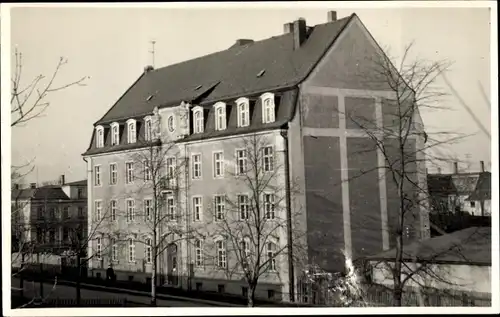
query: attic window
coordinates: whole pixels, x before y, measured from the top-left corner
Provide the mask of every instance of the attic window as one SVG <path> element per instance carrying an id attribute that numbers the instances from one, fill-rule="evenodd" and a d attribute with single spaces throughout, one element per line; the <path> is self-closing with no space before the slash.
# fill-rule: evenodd
<path id="1" fill-rule="evenodd" d="M 149 95 L 151 96 L 148 96 L 146 100 L 149 101 L 153 98 L 153 95 Z"/>
<path id="2" fill-rule="evenodd" d="M 202 86 L 203 85 L 199 85 L 193 90 L 197 90 L 201 88 Z"/>
<path id="3" fill-rule="evenodd" d="M 262 77 L 266 70 L 264 69 L 260 71 L 257 75 L 257 77 Z"/>

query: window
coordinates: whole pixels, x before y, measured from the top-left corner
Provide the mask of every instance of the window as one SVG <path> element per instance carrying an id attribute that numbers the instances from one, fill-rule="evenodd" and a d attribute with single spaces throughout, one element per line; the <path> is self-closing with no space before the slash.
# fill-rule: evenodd
<path id="1" fill-rule="evenodd" d="M 135 201 L 132 199 L 127 199 L 127 205 L 126 216 L 127 222 L 131 222 L 135 220 Z"/>
<path id="2" fill-rule="evenodd" d="M 128 248 L 129 262 L 135 262 L 135 244 L 133 239 L 129 239 L 128 242 Z"/>
<path id="3" fill-rule="evenodd" d="M 127 124 L 127 129 L 128 143 L 135 143 L 136 141 L 136 124 L 135 120 L 131 119 Z"/>
<path id="4" fill-rule="evenodd" d="M 237 150 L 236 154 L 237 158 L 237 171 L 236 171 L 238 175 L 244 175 L 247 171 L 247 154 L 246 150 Z"/>
<path id="5" fill-rule="evenodd" d="M 225 217 L 225 197 L 221 195 L 217 195 L 216 197 L 215 195 L 215 201 L 216 221 L 219 221 L 224 219 Z"/>
<path id="6" fill-rule="evenodd" d="M 62 242 L 69 242 L 69 229 L 65 227 L 63 229 L 63 233 Z"/>
<path id="7" fill-rule="evenodd" d="M 203 243 L 201 240 L 197 239 L 195 242 L 195 265 L 198 267 L 203 266 Z"/>
<path id="8" fill-rule="evenodd" d="M 270 242 L 268 242 L 266 247 L 268 264 L 268 269 L 271 271 L 275 271 L 276 269 L 276 258 L 275 260 L 276 252 L 276 246 L 274 243 Z"/>
<path id="9" fill-rule="evenodd" d="M 151 239 L 147 238 L 146 240 L 145 247 L 145 259 L 146 263 L 152 263 L 152 243 Z"/>
<path id="10" fill-rule="evenodd" d="M 51 209 L 50 207 L 49 218 L 52 219 L 56 219 L 56 208 L 52 207 Z"/>
<path id="11" fill-rule="evenodd" d="M 100 165 L 96 165 L 95 167 L 94 165 L 94 182 L 95 186 L 101 186 L 101 167 Z"/>
<path id="12" fill-rule="evenodd" d="M 204 127 L 203 109 L 199 109 L 194 111 L 194 133 L 203 133 Z"/>
<path id="13" fill-rule="evenodd" d="M 275 114 L 274 95 L 272 94 L 266 93 L 261 97 L 263 105 L 263 123 L 271 123 L 275 121 Z"/>
<path id="14" fill-rule="evenodd" d="M 134 169 L 133 162 L 127 162 L 126 165 L 126 184 L 130 184 L 133 183 L 134 179 Z"/>
<path id="15" fill-rule="evenodd" d="M 110 181 L 109 179 L 110 185 L 116 185 L 117 181 L 117 164 L 115 163 L 111 163 L 110 166 Z"/>
<path id="16" fill-rule="evenodd" d="M 246 287 L 242 287 L 242 296 L 245 298 L 247 298 L 248 294 L 248 288 Z"/>
<path id="17" fill-rule="evenodd" d="M 202 217 L 202 197 L 193 197 L 193 216 L 195 221 L 200 221 Z"/>
<path id="18" fill-rule="evenodd" d="M 176 178 L 176 158 L 174 157 L 168 157 L 166 161 L 167 171 L 167 178 L 168 180 L 172 180 Z"/>
<path id="19" fill-rule="evenodd" d="M 473 208 L 475 208 L 475 201 L 470 201 L 470 206 Z"/>
<path id="20" fill-rule="evenodd" d="M 245 127 L 249 125 L 250 118 L 249 109 L 249 102 L 247 98 L 242 98 L 236 101 L 237 104 L 238 116 L 237 124 L 238 122 L 238 127 Z"/>
<path id="21" fill-rule="evenodd" d="M 216 242 L 217 252 L 217 265 L 221 268 L 226 268 L 226 247 L 225 242 L 226 241 L 220 240 Z"/>
<path id="22" fill-rule="evenodd" d="M 37 214 L 37 218 L 39 219 L 43 219 L 44 217 L 44 208 L 42 207 L 38 207 Z"/>
<path id="23" fill-rule="evenodd" d="M 101 259 L 102 242 L 102 238 L 101 237 L 97 237 L 96 240 L 96 248 L 97 246 L 96 255 L 97 259 Z"/>
<path id="24" fill-rule="evenodd" d="M 201 154 L 196 154 L 192 156 L 192 178 L 195 179 L 200 179 L 202 175 L 201 156 Z"/>
<path id="25" fill-rule="evenodd" d="M 117 217 L 117 201 L 115 200 L 111 200 L 110 204 L 111 210 L 111 219 L 112 221 L 116 221 Z"/>
<path id="26" fill-rule="evenodd" d="M 226 128 L 226 111 L 225 107 L 226 107 L 224 103 L 219 103 L 215 105 L 215 129 L 219 131 L 220 130 L 225 130 Z"/>
<path id="27" fill-rule="evenodd" d="M 147 141 L 151 141 L 152 139 L 152 121 L 150 117 L 146 117 L 145 120 L 145 140 Z"/>
<path id="28" fill-rule="evenodd" d="M 95 203 L 95 215 L 96 221 L 100 221 L 101 220 L 102 212 L 102 201 L 98 200 L 96 200 Z"/>
<path id="29" fill-rule="evenodd" d="M 70 217 L 69 210 L 69 206 L 64 206 L 63 209 L 62 215 L 63 219 L 71 218 Z"/>
<path id="30" fill-rule="evenodd" d="M 272 194 L 264 194 L 264 207 L 265 215 L 267 219 L 274 219 L 275 217 L 275 212 L 274 195 Z"/>
<path id="31" fill-rule="evenodd" d="M 167 200 L 167 207 L 168 217 L 170 221 L 175 221 L 176 219 L 176 209 L 175 202 L 173 197 L 168 197 Z"/>
<path id="32" fill-rule="evenodd" d="M 84 192 L 83 188 L 79 187 L 77 190 L 77 198 L 80 199 L 84 198 Z"/>
<path id="33" fill-rule="evenodd" d="M 37 228 L 37 242 L 41 243 L 45 242 L 42 240 L 44 239 L 43 234 L 43 230 L 41 228 Z"/>
<path id="34" fill-rule="evenodd" d="M 223 284 L 219 284 L 218 287 L 218 292 L 222 294 L 225 293 L 225 285 Z"/>
<path id="35" fill-rule="evenodd" d="M 84 210 L 83 207 L 78 207 L 78 216 L 79 218 L 83 218 L 84 214 Z"/>
<path id="36" fill-rule="evenodd" d="M 104 129 L 102 126 L 98 126 L 97 128 L 96 126 L 96 147 L 99 148 L 105 147 L 104 146 Z"/>
<path id="37" fill-rule="evenodd" d="M 274 299 L 275 295 L 275 291 L 271 289 L 269 289 L 268 292 L 268 299 Z"/>
<path id="38" fill-rule="evenodd" d="M 265 172 L 271 172 L 273 169 L 273 148 L 269 146 L 270 147 L 265 147 L 261 150 L 263 150 L 263 168 Z"/>
<path id="39" fill-rule="evenodd" d="M 118 259 L 118 246 L 116 241 L 117 240 L 113 238 L 111 241 L 112 249 L 112 261 L 117 261 Z"/>
<path id="40" fill-rule="evenodd" d="M 111 145 L 118 145 L 119 143 L 119 124 L 115 122 L 111 124 Z"/>
<path id="41" fill-rule="evenodd" d="M 224 173 L 224 165 L 223 152 L 218 152 L 214 153 L 214 159 L 213 157 L 214 163 L 214 178 L 223 177 Z"/>
<path id="42" fill-rule="evenodd" d="M 245 268 L 247 264 L 250 256 L 250 242 L 248 238 L 244 238 L 241 242 L 241 250 L 242 263 Z"/>
<path id="43" fill-rule="evenodd" d="M 152 204 L 152 200 L 150 199 L 145 199 L 144 202 L 144 212 L 146 222 L 151 220 L 153 215 Z"/>
<path id="44" fill-rule="evenodd" d="M 152 179 L 152 172 L 149 166 L 148 160 L 143 162 L 144 170 L 144 181 L 151 181 Z"/>
<path id="45" fill-rule="evenodd" d="M 247 220 L 249 217 L 249 199 L 248 195 L 238 195 L 238 209 L 239 207 L 240 220 Z"/>

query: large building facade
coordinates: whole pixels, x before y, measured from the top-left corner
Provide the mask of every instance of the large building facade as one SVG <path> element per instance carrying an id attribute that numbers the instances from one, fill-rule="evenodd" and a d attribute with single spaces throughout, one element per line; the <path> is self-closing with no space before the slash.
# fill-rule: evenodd
<path id="1" fill-rule="evenodd" d="M 89 245 L 89 252 L 94 255 L 90 269 L 101 274 L 111 265 L 122 278 L 146 280 L 151 277 L 151 260 L 152 230 L 145 218 L 150 212 L 151 200 L 162 199 L 162 212 L 177 215 L 175 228 L 171 224 L 157 226 L 165 240 L 164 252 L 159 255 L 158 269 L 165 282 L 183 287 L 241 294 L 246 291 L 241 273 L 228 272 L 234 257 L 227 235 L 218 234 L 218 211 L 231 209 L 231 203 L 220 197 L 234 197 L 236 201 L 253 191 L 238 175 L 241 167 L 251 161 L 246 140 L 261 140 L 257 170 L 274 175 L 262 192 L 263 211 L 285 221 L 261 249 L 270 259 L 274 251 L 298 244 L 304 252 L 297 261 L 298 246 L 293 257 L 287 251 L 277 258 L 259 281 L 257 296 L 287 299 L 290 292 L 301 293 L 298 284 L 303 268 L 312 263 L 328 271 L 343 271 L 346 256 L 357 258 L 389 249 L 394 245 L 390 235 L 398 205 L 397 190 L 378 166 L 383 166 L 384 157 L 367 133 L 351 122 L 347 113 L 363 117 L 380 129 L 389 121 L 389 111 L 384 106 L 396 96 L 383 82 L 376 83 L 360 80 L 361 73 L 370 69 L 372 56 L 383 54 L 356 14 L 338 20 L 335 12 L 328 12 L 328 22 L 311 27 L 302 19 L 284 25 L 284 34 L 261 41 L 239 40 L 229 49 L 192 60 L 158 69 L 147 67 L 140 77 L 95 125 L 90 146 L 83 156 L 87 162 L 88 182 L 89 230 L 97 234 Z M 164 174 L 176 167 L 175 179 L 169 179 L 159 199 L 155 189 L 144 185 L 150 180 L 149 171 L 141 167 L 140 153 L 150 153 L 155 146 L 164 150 Z M 426 239 L 429 235 L 428 217 L 425 208 L 420 208 L 411 230 L 413 239 Z M 415 158 L 419 185 L 426 186 L 424 156 Z M 418 135 L 411 138 L 411 145 L 421 150 L 424 141 Z"/>

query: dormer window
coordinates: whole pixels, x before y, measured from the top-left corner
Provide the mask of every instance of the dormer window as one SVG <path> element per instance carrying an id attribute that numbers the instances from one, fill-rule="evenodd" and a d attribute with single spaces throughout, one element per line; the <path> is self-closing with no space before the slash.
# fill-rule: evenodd
<path id="1" fill-rule="evenodd" d="M 238 127 L 244 127 L 249 126 L 250 122 L 249 101 L 248 98 L 241 98 L 236 101 L 237 106 L 237 110 L 238 118 L 237 116 Z"/>
<path id="2" fill-rule="evenodd" d="M 120 141 L 119 140 L 119 124 L 115 122 L 114 121 L 111 125 L 111 146 L 118 145 Z"/>
<path id="3" fill-rule="evenodd" d="M 100 148 L 104 147 L 104 127 L 102 126 L 97 126 L 96 129 L 96 147 L 99 148 Z"/>
<path id="4" fill-rule="evenodd" d="M 214 105 L 215 111 L 215 127 L 217 131 L 224 130 L 226 129 L 226 104 L 224 103 L 218 103 Z"/>
<path id="5" fill-rule="evenodd" d="M 262 104 L 262 122 L 265 123 L 271 123 L 275 121 L 275 109 L 274 98 L 274 94 L 270 93 L 266 93 L 261 96 Z"/>
<path id="6" fill-rule="evenodd" d="M 203 133 L 204 129 L 204 123 L 203 108 L 201 107 L 194 107 L 193 110 L 194 129 L 194 133 Z"/>
<path id="7" fill-rule="evenodd" d="M 129 119 L 127 122 L 127 142 L 130 143 L 135 143 L 137 135 L 136 134 L 136 120 L 132 119 Z"/>
<path id="8" fill-rule="evenodd" d="M 152 139 L 152 120 L 149 116 L 144 119 L 145 125 L 145 140 L 147 141 L 151 141 Z"/>

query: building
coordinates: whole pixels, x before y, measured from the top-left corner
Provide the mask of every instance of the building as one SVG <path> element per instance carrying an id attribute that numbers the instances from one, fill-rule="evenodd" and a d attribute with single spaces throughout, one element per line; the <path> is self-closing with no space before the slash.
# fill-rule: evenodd
<path id="1" fill-rule="evenodd" d="M 431 198 L 432 213 L 455 213 L 460 212 L 474 216 L 491 216 L 491 173 L 484 170 L 484 162 L 481 160 L 481 170 L 477 172 L 460 172 L 458 169 L 458 163 L 454 162 L 454 169 L 452 173 L 440 173 L 428 175 L 428 182 L 429 194 Z"/>
<path id="2" fill-rule="evenodd" d="M 17 185 L 11 190 L 11 198 L 13 215 L 12 222 L 12 242 L 13 253 L 22 249 L 29 253 L 49 253 L 55 255 L 60 254 L 70 248 L 71 238 L 77 230 L 85 237 L 87 230 L 87 180 L 66 183 L 62 174 L 59 185 L 49 185 L 37 187 L 36 183 L 32 183 L 29 188 L 21 188 Z"/>
<path id="3" fill-rule="evenodd" d="M 403 272 L 403 277 L 413 272 L 414 278 L 409 280 L 405 289 L 422 288 L 424 294 L 432 294 L 429 290 L 434 289 L 443 295 L 459 295 L 466 294 L 469 298 L 478 300 L 477 306 L 490 306 L 491 302 L 491 228 L 483 227 L 472 227 L 448 234 L 418 242 L 413 243 L 404 247 L 403 261 L 407 264 L 402 267 L 412 268 Z M 393 286 L 393 281 L 391 275 L 387 273 L 383 263 L 394 262 L 395 258 L 395 249 L 367 257 L 372 268 L 371 274 L 373 283 Z M 414 268 L 423 265 L 420 270 Z M 485 305 L 479 303 L 479 302 L 488 303 Z"/>
<path id="4" fill-rule="evenodd" d="M 360 79 L 360 70 L 369 70 L 372 65 L 371 58 L 383 52 L 355 13 L 339 20 L 333 10 L 324 24 L 308 26 L 303 18 L 285 25 L 283 34 L 260 41 L 241 39 L 226 50 L 158 69 L 148 66 L 135 82 L 95 124 L 89 147 L 82 157 L 87 161 L 89 213 L 100 219 L 109 212 L 114 220 L 108 231 L 91 242 L 88 251 L 97 256 L 92 260 L 90 271 L 103 276 L 108 266 L 113 266 L 119 278 L 146 280 L 151 276 L 150 250 L 152 238 L 142 219 L 131 217 L 140 210 L 149 211 L 151 192 L 140 190 L 145 181 L 132 181 L 134 171 L 140 170 L 140 162 L 131 158 L 134 154 L 154 145 L 171 148 L 171 159 L 167 158 L 165 165 L 169 172 L 179 157 L 187 159 L 178 180 L 182 185 L 165 188 L 167 212 L 184 211 L 186 216 L 177 225 L 187 228 L 201 222 L 209 234 L 212 230 L 210 211 L 224 209 L 220 195 L 235 195 L 246 190 L 238 186 L 238 178 L 231 175 L 248 158 L 240 152 L 240 141 L 255 134 L 267 139 L 265 155 L 274 159 L 275 165 L 263 163 L 265 170 L 281 167 L 272 183 L 281 185 L 286 224 L 269 248 L 284 246 L 296 230 L 308 233 L 300 240 L 307 247 L 301 261 L 315 263 L 328 271 L 344 270 L 344 249 L 349 256 L 358 257 L 388 249 L 393 245 L 388 233 L 392 228 L 391 220 L 398 205 L 397 191 L 376 168 L 383 159 L 380 151 L 363 151 L 367 147 L 373 147 L 373 141 L 342 114 L 346 112 L 366 117 L 380 128 L 390 120 L 390 110 L 385 105 L 396 96 L 384 83 L 370 83 Z M 225 242 L 214 237 L 211 250 L 202 248 L 211 241 L 180 241 L 170 244 L 158 263 L 160 275 L 188 276 L 174 281 L 181 287 L 244 294 L 246 290 L 240 274 L 229 278 L 219 267 L 226 268 L 226 261 L 230 261 Z M 258 296 L 270 297 L 280 294 L 285 301 L 289 293 L 298 294 L 297 281 L 304 264 L 296 263 L 292 257 L 286 256 L 277 263 L 274 273 L 263 276 L 259 283 Z M 414 222 L 413 239 L 428 237 L 428 220 L 422 208 Z M 411 136 L 413 146 L 419 149 L 423 146 L 423 137 Z M 291 214 L 301 216 L 290 231 Z M 419 174 L 418 183 L 425 187 L 426 181 L 424 172 Z M 213 259 L 210 265 L 200 260 L 201 254 Z M 299 190 L 292 192 L 285 189 L 293 182 Z M 375 170 L 358 177 L 353 177 L 365 170 Z M 96 226 L 89 217 L 89 228 Z M 109 254 L 104 251 L 108 239 Z"/>

